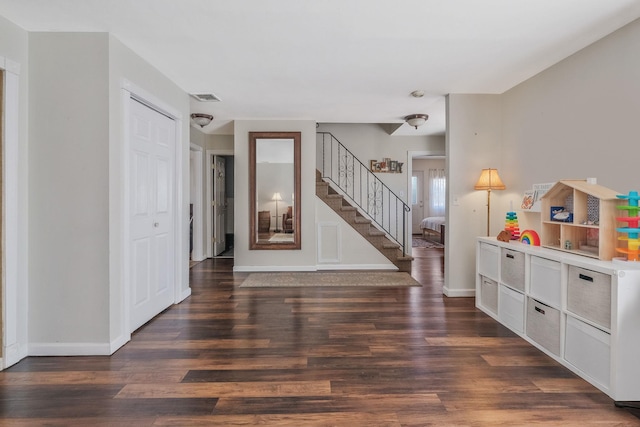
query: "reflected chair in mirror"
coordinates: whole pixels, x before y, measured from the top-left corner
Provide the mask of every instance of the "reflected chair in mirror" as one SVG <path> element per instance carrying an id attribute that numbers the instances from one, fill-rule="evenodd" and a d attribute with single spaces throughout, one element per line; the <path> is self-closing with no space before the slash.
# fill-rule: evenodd
<path id="1" fill-rule="evenodd" d="M 292 233 L 293 231 L 293 220 L 292 207 L 288 205 L 287 211 L 283 214 L 282 223 L 283 227 L 283 231 L 286 233 Z"/>
<path id="2" fill-rule="evenodd" d="M 259 211 L 258 218 L 258 233 L 269 233 L 271 217 L 270 211 Z"/>

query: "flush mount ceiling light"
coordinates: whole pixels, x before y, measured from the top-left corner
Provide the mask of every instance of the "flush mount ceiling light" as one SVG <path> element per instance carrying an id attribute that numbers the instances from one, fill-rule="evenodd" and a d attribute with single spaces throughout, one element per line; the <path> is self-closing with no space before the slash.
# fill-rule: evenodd
<path id="1" fill-rule="evenodd" d="M 197 125 L 201 126 L 201 128 L 210 124 L 213 119 L 213 116 L 209 114 L 197 113 L 193 113 L 192 115 L 191 113 L 191 118 Z"/>
<path id="2" fill-rule="evenodd" d="M 419 125 L 420 126 L 422 125 L 428 120 L 429 116 L 425 114 L 413 114 L 405 117 L 405 121 L 411 126 L 415 127 L 417 129 Z"/>
<path id="3" fill-rule="evenodd" d="M 410 94 L 412 97 L 419 98 L 423 97 L 425 94 L 426 93 L 422 90 L 416 90 L 412 92 Z"/>

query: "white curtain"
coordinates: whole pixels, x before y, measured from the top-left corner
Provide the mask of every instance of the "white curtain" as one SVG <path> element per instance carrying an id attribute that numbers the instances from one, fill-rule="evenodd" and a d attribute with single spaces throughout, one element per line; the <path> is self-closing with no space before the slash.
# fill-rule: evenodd
<path id="1" fill-rule="evenodd" d="M 445 212 L 446 177 L 444 169 L 429 169 L 429 177 L 428 181 L 429 185 L 429 204 L 430 216 L 444 216 Z"/>

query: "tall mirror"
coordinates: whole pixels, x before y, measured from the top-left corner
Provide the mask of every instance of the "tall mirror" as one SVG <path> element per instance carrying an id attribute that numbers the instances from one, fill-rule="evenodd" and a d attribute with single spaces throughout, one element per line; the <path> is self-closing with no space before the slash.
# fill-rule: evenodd
<path id="1" fill-rule="evenodd" d="M 249 132 L 250 222 L 250 250 L 284 250 L 301 249 L 300 221 L 300 168 L 301 132 Z"/>

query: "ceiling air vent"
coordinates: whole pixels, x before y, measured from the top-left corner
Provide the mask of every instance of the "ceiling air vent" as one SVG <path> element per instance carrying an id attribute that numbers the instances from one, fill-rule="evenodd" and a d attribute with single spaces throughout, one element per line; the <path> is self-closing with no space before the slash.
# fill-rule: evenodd
<path id="1" fill-rule="evenodd" d="M 191 97 L 192 96 L 199 101 L 204 102 L 217 102 L 221 101 L 219 97 L 218 98 L 215 94 L 209 93 L 201 93 L 196 94 L 191 94 Z"/>

